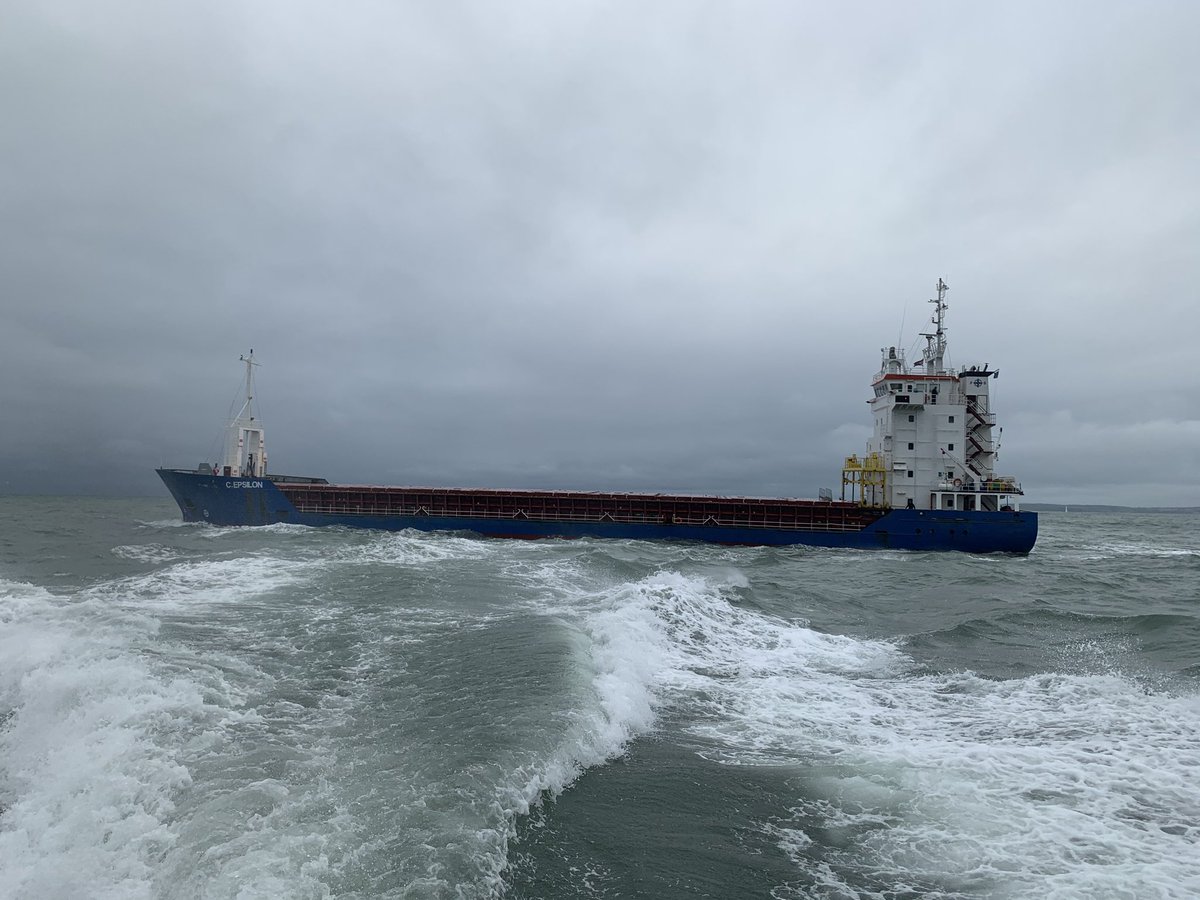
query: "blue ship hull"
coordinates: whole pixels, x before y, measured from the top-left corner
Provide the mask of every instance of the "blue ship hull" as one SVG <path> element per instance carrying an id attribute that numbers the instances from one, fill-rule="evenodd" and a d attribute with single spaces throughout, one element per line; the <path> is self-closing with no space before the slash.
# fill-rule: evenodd
<path id="1" fill-rule="evenodd" d="M 184 470 L 160 469 L 156 470 L 181 509 L 184 520 L 223 526 L 256 526 L 285 523 L 313 526 L 341 526 L 389 530 L 466 531 L 492 537 L 521 538 L 599 538 L 698 541 L 730 545 L 805 546 L 859 549 L 950 550 L 980 553 L 997 552 L 1027 554 L 1035 544 L 1038 527 L 1036 513 L 1020 511 L 989 512 L 904 509 L 885 511 L 861 528 L 838 530 L 646 522 L 589 521 L 430 515 L 390 515 L 310 512 L 298 509 L 271 478 L 236 478 Z"/>

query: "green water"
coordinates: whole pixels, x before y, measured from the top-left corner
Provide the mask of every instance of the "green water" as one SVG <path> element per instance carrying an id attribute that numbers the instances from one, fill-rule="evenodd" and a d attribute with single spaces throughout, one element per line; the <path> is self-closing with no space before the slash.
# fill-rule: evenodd
<path id="1" fill-rule="evenodd" d="M 0 499 L 0 897 L 660 897 L 1189 897 L 1200 894 L 1200 523 L 1190 515 L 1044 514 L 1038 548 L 1027 558 L 584 541 L 511 542 L 462 536 L 299 528 L 223 529 L 181 524 L 169 500 Z"/>

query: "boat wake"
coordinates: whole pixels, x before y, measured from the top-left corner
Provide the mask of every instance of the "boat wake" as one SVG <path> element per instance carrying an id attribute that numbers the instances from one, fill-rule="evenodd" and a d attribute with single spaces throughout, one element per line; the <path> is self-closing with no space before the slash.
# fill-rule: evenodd
<path id="1" fill-rule="evenodd" d="M 1184 681 L 1149 682 L 1104 669 L 1053 671 L 1004 680 L 925 669 L 897 642 L 831 634 L 761 607 L 754 583 L 764 565 L 780 591 L 780 566 L 824 566 L 841 557 L 754 550 L 696 555 L 695 549 L 594 542 L 536 545 L 409 533 L 311 532 L 259 538 L 245 529 L 205 555 L 157 543 L 117 552 L 136 572 L 60 594 L 14 580 L 0 586 L 0 897 L 494 897 L 504 895 L 515 839 L 533 811 L 653 735 L 725 771 L 779 772 L 779 803 L 752 823 L 795 877 L 776 884 L 777 898 L 882 894 L 899 889 L 931 896 L 1191 896 L 1200 892 L 1200 803 L 1194 791 L 1200 748 L 1200 700 Z"/>
<path id="2" fill-rule="evenodd" d="M 1200 892 L 1200 800 L 1193 788 L 1200 751 L 1200 697 L 1193 691 L 1149 690 L 1144 681 L 1111 673 L 1081 674 L 1048 673 L 998 682 L 966 673 L 928 674 L 893 644 L 826 634 L 729 603 L 727 586 L 671 572 L 620 589 L 622 615 L 660 635 L 652 682 L 660 703 L 680 713 L 697 754 L 726 765 L 780 768 L 797 787 L 789 813 L 760 824 L 799 869 L 796 882 L 779 886 L 778 897 L 809 896 L 816 887 L 832 895 L 891 890 L 901 883 L 920 895 L 1044 897 L 1113 896 L 1132 890 L 1140 897 L 1187 897 Z"/>

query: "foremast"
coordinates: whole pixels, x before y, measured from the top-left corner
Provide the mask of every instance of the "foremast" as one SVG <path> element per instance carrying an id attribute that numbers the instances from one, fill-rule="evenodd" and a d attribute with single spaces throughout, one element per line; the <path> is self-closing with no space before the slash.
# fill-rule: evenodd
<path id="1" fill-rule="evenodd" d="M 226 429 L 225 451 L 220 474 L 235 477 L 262 477 L 266 472 L 267 457 L 265 445 L 265 433 L 261 422 L 255 414 L 254 393 L 254 370 L 259 364 L 254 361 L 254 352 L 252 348 L 248 355 L 242 355 L 238 358 L 245 364 L 245 399 L 239 411 L 231 420 Z"/>

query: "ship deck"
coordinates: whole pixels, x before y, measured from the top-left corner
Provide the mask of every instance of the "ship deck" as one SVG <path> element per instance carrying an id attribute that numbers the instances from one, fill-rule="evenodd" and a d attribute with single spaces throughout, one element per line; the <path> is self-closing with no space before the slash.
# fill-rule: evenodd
<path id="1" fill-rule="evenodd" d="M 365 485 L 306 484 L 276 482 L 276 486 L 301 513 L 383 517 L 412 516 L 526 520 L 554 522 L 595 522 L 711 526 L 784 530 L 843 532 L 858 532 L 880 518 L 884 511 L 840 501 L 739 497 L 706 497 L 690 495 L 371 486 Z"/>

